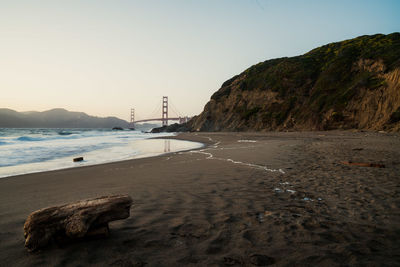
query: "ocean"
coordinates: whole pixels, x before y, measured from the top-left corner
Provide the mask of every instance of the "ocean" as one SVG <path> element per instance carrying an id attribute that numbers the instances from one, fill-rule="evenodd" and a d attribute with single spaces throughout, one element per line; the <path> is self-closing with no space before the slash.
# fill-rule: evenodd
<path id="1" fill-rule="evenodd" d="M 186 141 L 167 139 L 151 139 L 149 138 L 160 137 L 173 136 L 173 133 L 161 133 L 157 134 L 145 133 L 139 131 L 125 130 L 120 131 L 107 129 L 30 129 L 0 128 L 0 178 L 9 176 L 75 167 L 106 163 L 137 158 L 154 156 L 166 153 L 198 148 L 203 146 L 201 143 Z M 83 157 L 85 161 L 77 162 L 72 162 L 75 157 Z"/>

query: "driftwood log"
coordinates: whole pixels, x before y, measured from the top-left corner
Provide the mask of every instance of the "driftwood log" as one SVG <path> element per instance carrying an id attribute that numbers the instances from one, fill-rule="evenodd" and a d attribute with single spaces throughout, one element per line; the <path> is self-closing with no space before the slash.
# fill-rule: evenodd
<path id="1" fill-rule="evenodd" d="M 374 163 L 357 162 L 347 161 L 343 161 L 340 163 L 347 165 L 351 165 L 365 167 L 383 168 L 385 168 L 385 165 L 384 164 Z"/>
<path id="2" fill-rule="evenodd" d="M 30 251 L 34 251 L 45 246 L 51 241 L 63 238 L 73 239 L 93 235 L 108 235 L 108 222 L 128 218 L 130 215 L 130 208 L 132 204 L 132 200 L 130 196 L 124 195 L 117 195 L 115 196 L 105 196 L 93 199 L 80 201 L 60 206 L 45 208 L 34 212 L 29 215 L 24 225 L 25 247 Z"/>
<path id="3" fill-rule="evenodd" d="M 84 158 L 82 157 L 76 157 L 78 158 L 73 158 L 73 162 L 79 162 L 84 160 Z"/>

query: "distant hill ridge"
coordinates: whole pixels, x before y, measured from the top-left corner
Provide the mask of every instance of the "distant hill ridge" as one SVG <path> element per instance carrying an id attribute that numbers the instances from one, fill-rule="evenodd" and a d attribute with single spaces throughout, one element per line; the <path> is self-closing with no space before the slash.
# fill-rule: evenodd
<path id="1" fill-rule="evenodd" d="M 380 34 L 368 36 L 362 36 L 348 40 L 329 44 L 312 50 L 301 56 L 272 59 L 252 66 L 240 74 L 224 82 L 219 90 L 211 96 L 211 100 L 206 104 L 202 113 L 194 118 L 186 125 L 189 130 L 200 131 L 251 131 L 274 130 L 318 130 L 341 129 L 361 129 L 399 131 L 400 127 L 400 32 L 387 35 Z"/>
<path id="2" fill-rule="evenodd" d="M 109 117 L 103 118 L 90 116 L 82 112 L 73 112 L 58 108 L 40 112 L 30 111 L 32 112 L 19 112 L 9 109 L 2 108 L 4 109 L 0 109 L 0 127 L 3 128 L 102 128 L 123 127 L 127 127 L 130 125 L 127 121 L 114 117 Z"/>

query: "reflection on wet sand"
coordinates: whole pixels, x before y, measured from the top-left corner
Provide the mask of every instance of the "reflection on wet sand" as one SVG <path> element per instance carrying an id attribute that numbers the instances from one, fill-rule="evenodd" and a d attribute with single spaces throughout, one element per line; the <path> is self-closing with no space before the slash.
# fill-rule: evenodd
<path id="1" fill-rule="evenodd" d="M 165 141 L 164 139 L 164 151 L 165 153 L 170 152 L 170 140 L 166 139 Z"/>
<path id="2" fill-rule="evenodd" d="M 166 153 L 177 152 L 187 150 L 195 149 L 203 147 L 203 144 L 196 142 L 179 140 L 169 139 L 148 139 L 144 140 L 140 140 L 132 142 L 131 145 L 132 149 L 136 150 L 137 154 L 131 158 L 140 158 L 160 155 Z"/>

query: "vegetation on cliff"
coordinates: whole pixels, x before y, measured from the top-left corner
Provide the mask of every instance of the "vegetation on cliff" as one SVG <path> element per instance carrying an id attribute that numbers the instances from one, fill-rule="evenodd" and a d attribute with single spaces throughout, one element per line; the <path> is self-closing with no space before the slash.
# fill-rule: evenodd
<path id="1" fill-rule="evenodd" d="M 222 87 L 213 95 L 201 114 L 190 121 L 188 125 L 192 130 L 209 131 L 234 130 L 284 130 L 288 129 L 299 130 L 356 129 L 389 130 L 400 130 L 400 33 L 393 33 L 388 35 L 379 34 L 370 36 L 362 36 L 349 40 L 329 44 L 312 50 L 301 56 L 272 59 L 255 65 L 236 76 L 223 83 Z"/>

